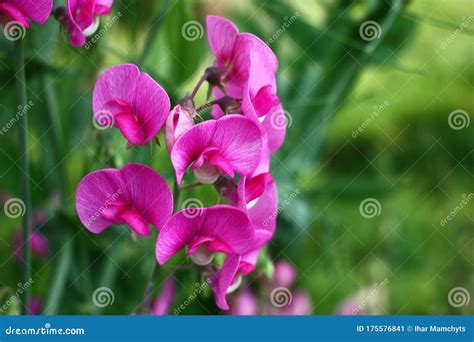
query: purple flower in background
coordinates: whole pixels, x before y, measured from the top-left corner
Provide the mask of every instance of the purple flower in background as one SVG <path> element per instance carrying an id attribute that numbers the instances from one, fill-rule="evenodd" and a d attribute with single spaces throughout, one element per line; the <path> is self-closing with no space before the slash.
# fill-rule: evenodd
<path id="1" fill-rule="evenodd" d="M 67 0 L 67 7 L 58 7 L 55 11 L 55 16 L 66 29 L 68 31 L 71 45 L 77 48 L 80 48 L 86 44 L 86 37 L 95 33 L 99 25 L 99 16 L 110 14 L 113 0 Z"/>
<path id="2" fill-rule="evenodd" d="M 49 248 L 48 241 L 45 236 L 40 233 L 36 231 L 32 231 L 29 237 L 29 242 L 32 253 L 44 259 L 48 258 L 49 252 Z M 14 241 L 13 245 L 15 249 L 14 251 L 15 259 L 18 263 L 22 260 L 23 246 L 23 235 L 20 229 L 15 232 L 14 237 Z"/>
<path id="3" fill-rule="evenodd" d="M 94 233 L 99 233 L 113 224 L 128 224 L 134 232 L 140 235 L 146 236 L 152 234 L 148 225 L 153 224 L 159 231 L 171 215 L 173 207 L 173 198 L 170 190 L 165 180 L 155 171 L 147 166 L 140 164 L 127 164 L 121 170 L 115 169 L 106 169 L 90 173 L 80 181 L 76 193 L 76 209 L 81 221 L 87 229 Z"/>
<path id="4" fill-rule="evenodd" d="M 164 282 L 159 295 L 152 301 L 151 306 L 151 315 L 167 315 L 174 299 L 176 294 L 176 281 L 171 277 Z"/>
<path id="5" fill-rule="evenodd" d="M 143 146 L 150 142 L 158 133 L 163 126 L 170 111 L 170 100 L 165 90 L 147 74 L 141 72 L 135 64 L 120 64 L 107 69 L 96 82 L 93 94 L 93 107 L 94 117 L 98 123 L 104 126 L 113 126 L 118 127 L 126 139 L 132 144 Z"/>
<path id="6" fill-rule="evenodd" d="M 44 24 L 50 16 L 53 4 L 53 0 L 0 0 L 0 25 L 4 25 L 12 21 L 17 22 L 25 28 L 29 28 L 29 20 L 33 21 L 40 24 Z"/>

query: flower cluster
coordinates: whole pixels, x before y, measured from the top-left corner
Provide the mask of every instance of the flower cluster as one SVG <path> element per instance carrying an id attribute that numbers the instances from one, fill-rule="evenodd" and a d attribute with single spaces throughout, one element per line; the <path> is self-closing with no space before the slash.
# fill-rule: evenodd
<path id="1" fill-rule="evenodd" d="M 278 201 L 276 184 L 270 172 L 270 157 L 283 143 L 286 128 L 272 124 L 285 118 L 277 93 L 275 76 L 278 66 L 277 58 L 264 42 L 252 34 L 239 32 L 233 23 L 221 17 L 207 16 L 208 41 L 215 58 L 213 65 L 206 69 L 192 93 L 187 95 L 171 109 L 170 100 L 165 90 L 148 75 L 132 64 L 116 65 L 105 71 L 96 82 L 92 99 L 94 117 L 99 123 L 106 117 L 111 125 L 119 129 L 129 145 L 148 145 L 164 127 L 166 144 L 175 173 L 177 187 L 193 176 L 202 184 L 213 184 L 228 203 L 199 208 L 189 208 L 173 213 L 173 195 L 165 180 L 154 170 L 143 164 L 128 164 L 119 169 L 105 169 L 90 173 L 80 181 L 76 194 L 76 208 L 80 220 L 90 232 L 99 233 L 113 224 L 127 224 L 135 235 L 151 235 L 150 224 L 159 231 L 156 246 L 156 259 L 161 266 L 183 249 L 193 262 L 211 271 L 210 283 L 218 308 L 229 310 L 226 294 L 240 283 L 241 278 L 254 270 L 261 250 L 272 238 L 275 232 Z M 195 107 L 195 96 L 203 82 L 208 83 L 214 99 L 199 107 Z M 213 262 L 215 253 L 223 253 L 226 257 L 221 266 Z M 213 119 L 203 121 L 201 113 L 210 106 Z"/>

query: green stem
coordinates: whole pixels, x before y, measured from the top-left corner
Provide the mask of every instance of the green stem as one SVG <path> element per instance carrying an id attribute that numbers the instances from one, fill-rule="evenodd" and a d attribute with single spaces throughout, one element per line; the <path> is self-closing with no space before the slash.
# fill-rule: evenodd
<path id="1" fill-rule="evenodd" d="M 20 164 L 22 169 L 20 172 L 21 176 L 21 197 L 25 207 L 24 214 L 22 218 L 23 246 L 23 283 L 27 283 L 31 277 L 31 250 L 29 241 L 29 237 L 31 232 L 31 188 L 29 180 L 29 164 L 28 141 L 28 113 L 25 111 L 21 117 L 20 132 Z M 27 98 L 23 42 L 21 38 L 14 43 L 15 57 L 15 66 L 16 88 L 17 105 L 22 108 L 27 105 Z M 21 312 L 23 315 L 27 315 L 31 296 L 31 286 L 27 286 L 21 295 L 21 303 L 22 301 Z"/>

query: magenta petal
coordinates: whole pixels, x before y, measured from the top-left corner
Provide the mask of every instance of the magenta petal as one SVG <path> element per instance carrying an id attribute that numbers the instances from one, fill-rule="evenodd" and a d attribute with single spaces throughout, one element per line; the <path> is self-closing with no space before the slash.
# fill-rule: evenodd
<path id="1" fill-rule="evenodd" d="M 272 282 L 275 287 L 290 287 L 296 281 L 297 275 L 295 268 L 289 262 L 282 260 L 275 263 L 274 274 Z"/>
<path id="2" fill-rule="evenodd" d="M 229 314 L 234 315 L 244 316 L 257 315 L 258 311 L 258 305 L 257 298 L 249 288 L 246 288 L 238 293 L 238 295 L 232 300 L 231 304 L 231 308 Z"/>
<path id="3" fill-rule="evenodd" d="M 25 15 L 30 19 L 40 24 L 44 24 L 50 16 L 52 10 L 53 4 L 53 0 L 4 0 L 3 2 L 9 3 L 13 5 L 21 11 Z"/>
<path id="4" fill-rule="evenodd" d="M 160 291 L 159 296 L 152 301 L 151 307 L 151 311 L 152 315 L 167 315 L 174 299 L 176 294 L 176 284 L 175 280 L 170 276 L 164 283 Z"/>
<path id="5" fill-rule="evenodd" d="M 12 20 L 17 22 L 21 25 L 26 28 L 30 27 L 29 26 L 28 18 L 26 16 L 23 12 L 13 5 L 8 3 L 0 3 L 0 15 L 4 16 L 8 16 L 7 17 L 6 21 Z M 0 25 L 2 23 L 1 19 L 0 21 Z"/>
<path id="6" fill-rule="evenodd" d="M 216 127 L 216 120 L 209 120 L 194 126 L 183 134 L 179 139 L 177 139 L 171 153 L 171 160 L 175 169 L 178 184 L 180 184 L 186 170 L 190 166 L 192 162 L 196 160 L 207 147 L 210 146 Z"/>
<path id="7" fill-rule="evenodd" d="M 136 83 L 140 77 L 140 72 L 137 66 L 132 64 L 119 64 L 111 67 L 101 74 L 95 85 L 93 93 L 93 112 L 96 113 L 107 108 L 106 104 L 111 101 L 115 101 L 120 100 L 125 103 L 132 104 L 134 98 Z"/>
<path id="8" fill-rule="evenodd" d="M 219 146 L 222 152 L 221 156 L 225 159 L 230 166 L 242 176 L 248 175 L 253 172 L 259 163 L 262 151 L 262 135 L 257 125 L 251 120 L 239 115 L 229 115 L 218 120 L 215 135 L 213 140 L 214 146 Z"/>
<path id="9" fill-rule="evenodd" d="M 209 44 L 212 51 L 220 61 L 220 62 L 224 64 L 228 62 L 231 58 L 234 47 L 234 45 L 239 33 L 237 27 L 230 21 L 224 18 L 210 15 L 206 17 L 206 26 Z"/>
<path id="10" fill-rule="evenodd" d="M 156 256 L 159 264 L 163 264 L 179 251 L 187 245 L 190 249 L 190 253 L 196 250 L 200 244 L 207 244 L 210 251 L 220 251 L 228 253 L 244 253 L 249 249 L 254 239 L 254 228 L 246 215 L 239 209 L 231 206 L 223 205 L 219 205 L 207 208 L 192 208 L 183 210 L 175 214 L 165 225 L 159 234 L 156 246 Z"/>
<path id="11" fill-rule="evenodd" d="M 222 267 L 217 274 L 213 278 L 211 284 L 212 289 L 214 293 L 216 304 L 220 309 L 225 310 L 230 310 L 226 299 L 227 289 L 234 283 L 237 273 L 241 258 L 241 256 L 237 254 L 227 255 Z"/>
<path id="12" fill-rule="evenodd" d="M 145 135 L 143 131 L 142 127 L 133 114 L 126 112 L 127 113 L 122 113 L 114 115 L 115 123 L 121 132 L 128 141 L 133 144 L 138 145 L 145 145 L 144 140 L 145 142 Z"/>
<path id="13" fill-rule="evenodd" d="M 166 181 L 157 172 L 145 165 L 139 164 L 127 164 L 122 168 L 121 172 L 126 182 L 128 192 L 133 202 L 133 208 L 148 222 L 155 226 L 159 231 L 166 222 L 172 213 L 173 207 L 173 197 L 170 189 Z"/>
<path id="14" fill-rule="evenodd" d="M 105 169 L 90 173 L 81 180 L 76 191 L 76 209 L 79 217 L 84 226 L 93 233 L 99 233 L 114 223 L 112 220 L 107 220 L 102 216 L 101 212 L 107 208 L 107 203 L 109 203 L 111 198 L 118 201 L 124 202 L 128 202 L 128 194 L 124 191 L 125 187 L 125 183 L 122 178 L 120 171 L 115 169 Z M 117 217 L 117 221 L 120 219 Z"/>
<path id="15" fill-rule="evenodd" d="M 158 230 L 167 221 L 172 212 L 172 196 L 171 191 L 164 180 L 157 172 L 145 165 L 137 164 L 127 164 L 122 170 L 108 169 L 92 172 L 81 180 L 76 191 L 76 209 L 81 221 L 87 229 L 94 233 L 99 233 L 112 224 L 129 224 L 134 231 L 141 235 L 150 235 L 149 224 L 154 225 Z"/>
<path id="16" fill-rule="evenodd" d="M 141 145 L 147 144 L 159 131 L 163 126 L 170 111 L 170 100 L 165 90 L 146 73 L 142 73 L 140 76 L 136 86 L 134 104 L 134 110 L 138 121 L 144 133 L 144 141 Z"/>
<path id="17" fill-rule="evenodd" d="M 180 105 L 176 105 L 171 111 L 166 121 L 165 135 L 166 145 L 168 152 L 171 153 L 172 148 L 174 145 L 175 140 L 177 140 L 180 136 L 194 125 L 194 121 L 186 111 L 182 109 Z"/>

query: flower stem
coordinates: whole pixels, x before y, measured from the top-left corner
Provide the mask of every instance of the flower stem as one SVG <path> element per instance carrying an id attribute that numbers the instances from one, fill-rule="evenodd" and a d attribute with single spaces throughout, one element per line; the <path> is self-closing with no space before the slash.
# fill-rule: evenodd
<path id="1" fill-rule="evenodd" d="M 23 284 L 28 283 L 31 276 L 31 252 L 29 240 L 31 229 L 31 189 L 29 179 L 29 164 L 28 141 L 28 113 L 26 112 L 21 116 L 20 133 L 20 156 L 21 176 L 21 198 L 25 206 L 24 214 L 22 218 L 23 246 Z M 27 105 L 26 79 L 25 74 L 24 56 L 23 41 L 20 39 L 14 42 L 15 60 L 15 67 L 16 89 L 17 105 L 23 107 Z M 27 286 L 21 294 L 21 315 L 27 315 L 31 296 L 31 286 Z"/>
<path id="2" fill-rule="evenodd" d="M 203 83 L 207 78 L 207 74 L 205 72 L 201 77 L 198 82 L 194 88 L 192 93 L 190 97 L 192 98 L 190 99 L 194 99 L 198 91 Z"/>

